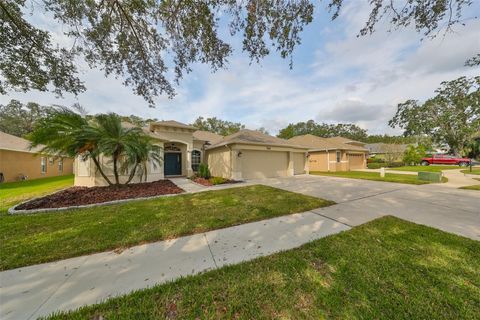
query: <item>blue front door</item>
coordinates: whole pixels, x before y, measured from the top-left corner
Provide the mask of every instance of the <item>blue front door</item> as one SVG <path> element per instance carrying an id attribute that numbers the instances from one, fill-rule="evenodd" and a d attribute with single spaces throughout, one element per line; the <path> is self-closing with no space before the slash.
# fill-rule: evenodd
<path id="1" fill-rule="evenodd" d="M 181 175 L 181 153 L 165 153 L 164 171 L 164 175 L 166 176 L 171 175 Z"/>

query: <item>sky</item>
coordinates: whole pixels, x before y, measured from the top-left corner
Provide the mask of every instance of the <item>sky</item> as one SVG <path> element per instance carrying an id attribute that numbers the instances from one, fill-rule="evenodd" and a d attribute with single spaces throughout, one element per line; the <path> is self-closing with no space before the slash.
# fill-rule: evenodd
<path id="1" fill-rule="evenodd" d="M 69 106 L 78 102 L 90 113 L 114 112 L 125 115 L 133 114 L 138 116 L 191 123 L 199 116 L 214 117 L 245 124 L 250 129 L 265 128 L 273 135 L 290 123 L 312 119 L 319 122 L 334 123 L 354 123 L 367 130 L 369 134 L 400 134 L 402 130 L 388 127 L 388 121 L 395 113 L 397 104 L 409 99 L 424 100 L 432 96 L 442 81 L 479 74 L 478 68 L 464 67 L 465 61 L 480 52 L 480 20 L 468 20 L 465 26 L 456 26 L 451 33 L 442 33 L 434 39 L 422 39 L 422 35 L 411 29 L 402 29 L 389 32 L 389 25 L 381 23 L 373 35 L 357 37 L 370 12 L 367 1 L 347 1 L 339 18 L 332 22 L 323 2 L 316 9 L 314 22 L 307 26 L 302 34 L 302 43 L 293 52 L 293 69 L 289 68 L 289 62 L 274 52 L 258 64 L 250 62 L 246 53 L 241 51 L 241 37 L 223 38 L 233 45 L 234 50 L 227 68 L 212 73 L 206 65 L 194 65 L 191 73 L 186 75 L 176 88 L 177 95 L 172 99 L 165 97 L 156 98 L 156 108 L 149 108 L 147 103 L 129 88 L 122 85 L 120 80 L 113 77 L 106 78 L 101 70 L 91 70 L 83 63 L 79 63 L 80 77 L 85 83 L 87 91 L 77 96 L 67 94 L 62 98 L 57 98 L 54 94 L 34 91 L 25 93 L 12 92 L 5 96 L 0 96 L 0 104 L 5 104 L 12 98 L 25 103 L 31 101 L 46 105 L 55 104 Z M 62 42 L 61 27 L 49 17 L 35 14 L 34 21 L 55 34 L 57 41 Z M 468 15 L 479 15 L 480 7 L 477 3 L 468 10 Z M 226 35 L 226 30 L 220 30 Z"/>

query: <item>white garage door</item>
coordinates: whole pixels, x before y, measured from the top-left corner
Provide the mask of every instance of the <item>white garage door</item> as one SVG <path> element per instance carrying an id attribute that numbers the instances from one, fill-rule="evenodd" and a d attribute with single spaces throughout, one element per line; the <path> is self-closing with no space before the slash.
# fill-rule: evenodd
<path id="1" fill-rule="evenodd" d="M 253 179 L 285 176 L 287 175 L 288 161 L 288 152 L 272 151 L 263 151 L 243 150 L 241 155 L 242 169 L 242 177 L 245 179 Z"/>
<path id="2" fill-rule="evenodd" d="M 300 174 L 304 174 L 305 172 L 304 167 L 305 169 L 305 154 L 303 153 L 293 153 L 294 169 L 294 173 L 295 175 Z"/>

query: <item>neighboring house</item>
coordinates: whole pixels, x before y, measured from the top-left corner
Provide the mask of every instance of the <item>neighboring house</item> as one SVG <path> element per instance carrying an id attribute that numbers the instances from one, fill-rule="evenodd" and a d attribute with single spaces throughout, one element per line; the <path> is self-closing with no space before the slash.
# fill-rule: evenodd
<path id="1" fill-rule="evenodd" d="M 347 171 L 355 169 L 361 169 L 366 168 L 366 158 L 368 151 L 364 146 L 364 143 L 341 137 L 324 138 L 309 134 L 305 135 L 297 136 L 290 139 L 288 141 L 293 144 L 302 145 L 308 148 L 308 161 L 309 171 Z"/>
<path id="2" fill-rule="evenodd" d="M 400 144 L 378 143 L 374 143 L 372 144 L 366 144 L 365 146 L 369 152 L 369 157 L 373 157 L 390 161 L 401 161 L 404 153 L 408 146 L 408 144 Z"/>
<path id="3" fill-rule="evenodd" d="M 25 179 L 33 179 L 64 175 L 68 175 L 73 173 L 73 158 L 61 158 L 57 156 L 53 156 L 40 153 L 41 147 L 30 149 L 30 143 L 28 140 L 2 132 L 0 132 L 0 171 L 3 175 L 5 183 Z"/>

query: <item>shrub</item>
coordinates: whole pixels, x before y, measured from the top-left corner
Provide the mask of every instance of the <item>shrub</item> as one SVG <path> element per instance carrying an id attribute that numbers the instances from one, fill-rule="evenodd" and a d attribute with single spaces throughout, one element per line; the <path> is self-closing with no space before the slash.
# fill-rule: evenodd
<path id="1" fill-rule="evenodd" d="M 210 181 L 213 185 L 217 185 L 222 184 L 226 182 L 226 179 L 222 177 L 212 177 L 211 179 L 210 177 Z"/>
<path id="2" fill-rule="evenodd" d="M 383 163 L 368 163 L 367 166 L 367 168 L 372 169 L 378 169 L 382 167 L 385 167 L 385 164 Z"/>
<path id="3" fill-rule="evenodd" d="M 393 162 L 389 164 L 388 167 L 393 167 L 391 168 L 397 167 L 401 167 L 405 165 L 405 163 L 401 162 Z"/>
<path id="4" fill-rule="evenodd" d="M 416 146 L 411 145 L 405 150 L 403 158 L 403 162 L 408 165 L 416 165 L 420 163 L 422 159 L 426 156 L 426 149 L 424 146 L 420 145 Z"/>
<path id="5" fill-rule="evenodd" d="M 367 159 L 367 163 L 384 163 L 385 161 L 385 160 L 381 158 L 372 157 Z"/>
<path id="6" fill-rule="evenodd" d="M 211 176 L 211 174 L 207 164 L 200 163 L 198 170 L 198 176 L 202 178 L 209 179 Z"/>

